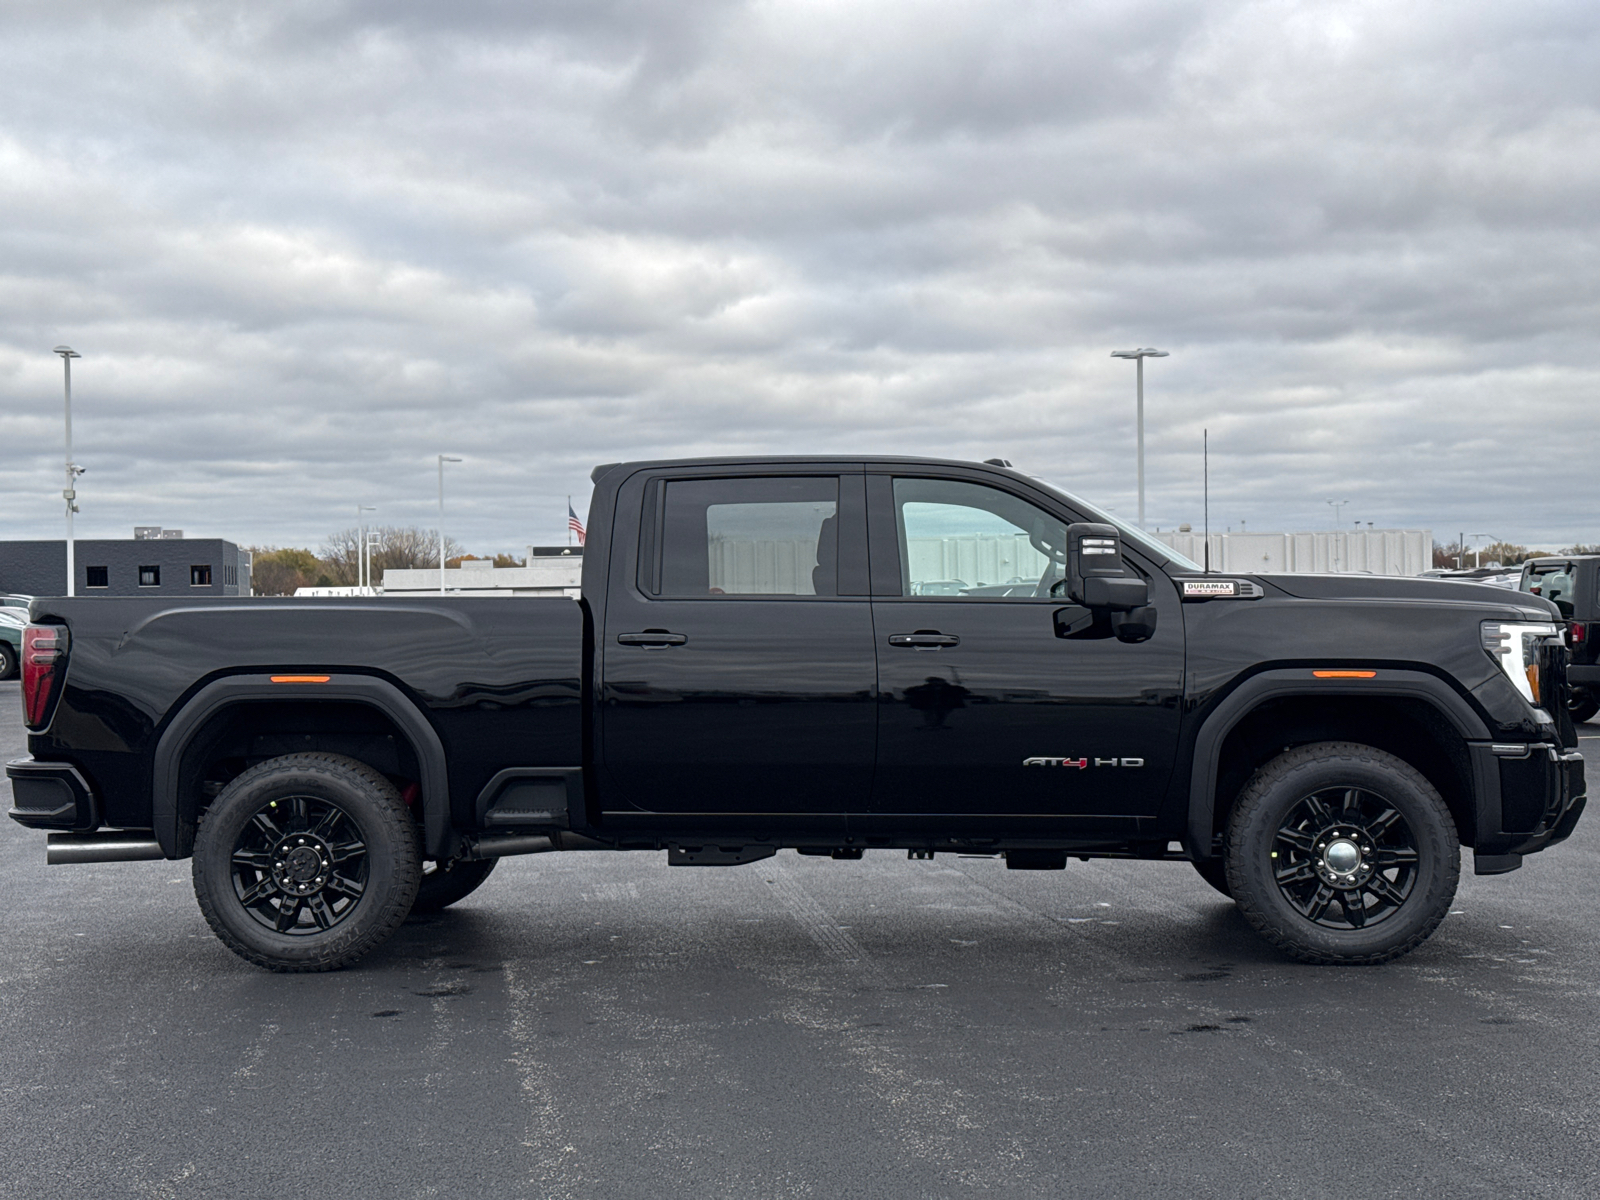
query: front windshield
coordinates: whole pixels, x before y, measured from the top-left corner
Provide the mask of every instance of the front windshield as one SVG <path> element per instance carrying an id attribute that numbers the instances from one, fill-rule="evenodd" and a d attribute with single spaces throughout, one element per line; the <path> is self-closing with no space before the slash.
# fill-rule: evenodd
<path id="1" fill-rule="evenodd" d="M 1112 515 L 1104 512 L 1064 489 L 1044 479 L 1030 476 L 1038 483 L 1051 491 L 1082 512 L 1086 518 L 1112 524 L 1122 533 L 1125 542 L 1130 542 L 1149 553 L 1169 562 L 1181 570 L 1203 571 L 1203 567 L 1171 547 Z"/>

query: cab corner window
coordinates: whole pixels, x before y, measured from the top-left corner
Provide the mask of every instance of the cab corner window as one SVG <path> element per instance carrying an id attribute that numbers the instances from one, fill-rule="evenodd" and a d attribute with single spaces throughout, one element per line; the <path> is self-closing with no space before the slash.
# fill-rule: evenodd
<path id="1" fill-rule="evenodd" d="M 666 483 L 661 531 L 660 596 L 676 598 L 754 595 L 808 596 L 837 594 L 837 537 L 838 483 L 835 477 L 757 477 L 729 479 L 677 480 Z"/>
<path id="2" fill-rule="evenodd" d="M 952 480 L 895 478 L 893 490 L 900 549 L 903 596 L 970 598 L 1061 598 L 1066 542 L 1065 523 L 1034 505 L 995 488 Z"/>

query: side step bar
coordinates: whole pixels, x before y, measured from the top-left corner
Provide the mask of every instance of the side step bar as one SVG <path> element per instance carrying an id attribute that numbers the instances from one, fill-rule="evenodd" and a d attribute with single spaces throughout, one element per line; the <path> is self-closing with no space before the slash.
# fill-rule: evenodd
<path id="1" fill-rule="evenodd" d="M 151 860 L 159 860 L 167 857 L 149 830 L 116 830 L 83 833 L 53 832 L 47 837 L 47 863 L 53 865 Z"/>

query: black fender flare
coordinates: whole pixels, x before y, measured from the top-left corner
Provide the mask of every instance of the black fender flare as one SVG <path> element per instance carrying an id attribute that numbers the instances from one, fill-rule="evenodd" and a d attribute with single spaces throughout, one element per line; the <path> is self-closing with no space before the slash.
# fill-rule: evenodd
<path id="1" fill-rule="evenodd" d="M 1373 678 L 1314 679 L 1309 667 L 1266 670 L 1247 678 L 1225 696 L 1205 719 L 1196 736 L 1192 761 L 1186 836 L 1191 859 L 1211 859 L 1216 786 L 1223 742 L 1235 726 L 1264 702 L 1281 697 L 1343 695 L 1397 696 L 1424 700 L 1445 717 L 1469 745 L 1473 791 L 1481 828 L 1499 828 L 1500 799 L 1498 774 L 1483 769 L 1491 732 L 1482 718 L 1461 694 L 1435 675 L 1419 670 L 1380 668 Z"/>
<path id="2" fill-rule="evenodd" d="M 178 858 L 178 774 L 182 756 L 197 732 L 209 719 L 226 708 L 252 701 L 353 702 L 373 707 L 391 719 L 410 743 L 420 766 L 426 856 L 441 858 L 450 855 L 450 798 L 446 758 L 440 736 L 415 703 L 390 682 L 372 676 L 349 674 L 329 674 L 326 682 L 272 682 L 272 675 L 252 673 L 222 677 L 204 686 L 178 710 L 157 741 L 153 762 L 152 819 L 155 837 L 167 858 Z"/>

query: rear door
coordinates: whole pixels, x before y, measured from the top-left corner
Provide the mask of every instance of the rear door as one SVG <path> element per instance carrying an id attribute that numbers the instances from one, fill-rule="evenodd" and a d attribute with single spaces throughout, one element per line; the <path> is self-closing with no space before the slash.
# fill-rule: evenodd
<path id="1" fill-rule="evenodd" d="M 1144 643 L 1125 644 L 1062 596 L 1060 554 L 1072 514 L 1027 495 L 975 479 L 870 473 L 868 485 L 880 697 L 878 767 L 871 808 L 878 819 L 961 815 L 1036 818 L 1130 817 L 1156 814 L 1169 781 L 1177 748 L 1184 661 L 1183 623 L 1176 587 L 1149 561 L 1127 552 L 1126 563 L 1147 578 L 1159 621 L 1155 635 Z"/>
<path id="2" fill-rule="evenodd" d="M 814 830 L 843 832 L 845 812 L 864 807 L 870 791 L 876 730 L 873 697 L 875 664 L 866 563 L 864 477 L 858 467 L 643 474 L 624 485 L 618 510 L 643 513 L 637 529 L 616 530 L 602 637 L 599 757 L 605 769 L 606 810 L 716 817 L 805 815 Z"/>

